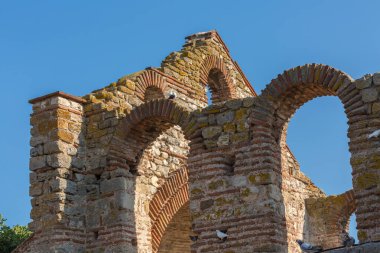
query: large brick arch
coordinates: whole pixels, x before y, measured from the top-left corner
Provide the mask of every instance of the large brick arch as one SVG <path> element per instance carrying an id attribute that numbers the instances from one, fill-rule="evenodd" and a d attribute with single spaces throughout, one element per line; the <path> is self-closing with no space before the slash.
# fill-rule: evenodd
<path id="1" fill-rule="evenodd" d="M 329 66 L 320 64 L 308 64 L 296 67 L 285 71 L 276 78 L 272 80 L 270 84 L 262 91 L 262 96 L 269 100 L 274 106 L 275 114 L 277 118 L 276 126 L 282 126 L 288 121 L 298 108 L 308 101 L 321 96 L 337 96 L 342 102 L 348 117 L 362 108 L 361 95 L 353 83 L 353 79 L 345 73 Z"/>
<path id="2" fill-rule="evenodd" d="M 329 66 L 318 64 L 308 64 L 303 66 L 299 66 L 286 71 L 273 80 L 263 91 L 259 98 L 262 103 L 259 104 L 260 109 L 255 109 L 256 114 L 252 118 L 252 131 L 258 131 L 255 129 L 262 129 L 262 125 L 266 126 L 269 135 L 264 136 L 269 144 L 271 141 L 277 147 L 274 151 L 274 156 L 280 158 L 273 166 L 281 171 L 282 162 L 280 157 L 282 157 L 281 149 L 285 144 L 287 128 L 287 124 L 294 113 L 299 108 L 305 103 L 319 96 L 336 96 L 343 104 L 348 121 L 348 137 L 350 138 L 349 147 L 351 154 L 351 161 L 353 180 L 353 190 L 357 207 L 357 222 L 359 231 L 358 233 L 360 241 L 363 242 L 370 239 L 368 234 L 373 233 L 373 229 L 379 221 L 374 214 L 374 210 L 366 206 L 375 204 L 375 195 L 370 186 L 374 184 L 367 180 L 369 172 L 365 171 L 366 167 L 365 160 L 361 157 L 365 154 L 376 156 L 378 152 L 373 148 L 368 136 L 371 132 L 366 126 L 371 123 L 373 116 L 369 115 L 369 105 L 363 97 L 359 82 L 354 80 L 348 75 L 343 72 Z M 365 217 L 370 216 L 373 222 L 369 223 Z"/>
<path id="3" fill-rule="evenodd" d="M 236 92 L 231 78 L 229 72 L 224 63 L 222 59 L 214 55 L 209 55 L 204 59 L 203 63 L 200 68 L 200 83 L 205 86 L 208 84 L 212 92 L 212 98 L 213 102 L 219 102 L 234 98 Z"/>
<path id="4" fill-rule="evenodd" d="M 144 152 L 149 149 L 151 143 L 155 142 L 159 136 L 174 126 L 179 126 L 186 140 L 190 140 L 190 134 L 194 132 L 195 126 L 189 111 L 172 100 L 166 99 L 148 101 L 133 109 L 119 124 L 111 141 L 108 159 L 109 166 L 124 167 L 132 173 L 136 175 L 136 188 L 139 184 L 137 178 L 144 175 L 145 171 L 141 170 L 141 164 L 144 160 Z M 153 252 L 157 252 L 160 242 L 165 230 L 171 219 L 182 206 L 189 201 L 187 168 L 180 168 L 166 178 L 160 178 L 165 181 L 156 194 L 151 196 L 135 195 L 135 204 L 138 208 L 140 202 L 149 203 L 149 210 L 144 211 L 143 217 L 150 217 L 151 221 L 151 228 L 136 228 L 137 236 L 142 234 L 153 239 L 147 244 L 138 240 L 137 245 L 138 249 L 145 250 L 152 246 Z M 139 212 L 140 208 L 134 211 Z"/>
<path id="5" fill-rule="evenodd" d="M 151 235 L 152 237 L 152 248 L 154 253 L 158 251 L 160 244 L 162 238 L 169 223 L 180 208 L 184 206 L 189 200 L 188 179 L 188 175 L 187 168 L 183 166 L 183 168 L 174 172 L 158 190 L 151 201 L 149 205 L 149 215 L 152 221 Z"/>
<path id="6" fill-rule="evenodd" d="M 261 96 L 271 106 L 267 106 L 268 113 L 273 115 L 273 121 L 272 125 L 275 129 L 272 133 L 278 143 L 283 147 L 286 145 L 286 136 L 288 123 L 297 109 L 307 102 L 318 97 L 325 96 L 335 96 L 339 98 L 343 105 L 349 122 L 352 117 L 366 113 L 366 105 L 362 102 L 360 92 L 356 87 L 352 78 L 345 73 L 329 66 L 320 64 L 308 64 L 296 67 L 285 71 L 270 82 L 262 92 Z"/>
<path id="7" fill-rule="evenodd" d="M 136 95 L 141 99 L 144 100 L 148 88 L 153 87 L 160 91 L 163 94 L 167 86 L 165 79 L 163 76 L 156 72 L 148 69 L 149 70 L 146 70 L 141 74 L 137 77 Z"/>

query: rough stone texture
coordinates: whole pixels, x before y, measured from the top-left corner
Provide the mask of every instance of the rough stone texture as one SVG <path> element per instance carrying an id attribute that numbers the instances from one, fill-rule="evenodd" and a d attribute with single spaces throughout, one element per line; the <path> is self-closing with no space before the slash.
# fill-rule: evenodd
<path id="1" fill-rule="evenodd" d="M 35 233 L 14 252 L 84 252 L 88 253 L 109 252 L 221 252 L 225 253 L 266 252 L 300 252 L 294 240 L 304 239 L 328 248 L 341 246 L 340 234 L 347 229 L 349 215 L 356 213 L 360 243 L 380 241 L 380 137 L 367 138 L 371 133 L 380 128 L 379 74 L 365 76 L 355 81 L 345 73 L 325 65 L 309 64 L 288 70 L 271 81 L 258 97 L 217 33 L 213 31 L 189 36 L 181 50 L 166 57 L 159 68 L 150 68 L 125 76 L 105 87 L 80 98 L 59 92 L 31 100 L 33 111 L 31 116 L 30 191 L 32 205 L 30 229 Z M 347 119 L 354 189 L 337 196 L 327 196 L 302 173 L 294 156 L 286 145 L 287 125 L 295 111 L 314 97 L 336 95 L 344 106 Z M 215 229 L 227 229 L 228 239 L 222 243 L 216 236 Z M 213 104 L 207 106 L 206 85 L 211 89 Z M 189 235 L 197 236 L 198 240 L 190 242 Z M 167 98 L 174 93 L 175 99 Z"/>

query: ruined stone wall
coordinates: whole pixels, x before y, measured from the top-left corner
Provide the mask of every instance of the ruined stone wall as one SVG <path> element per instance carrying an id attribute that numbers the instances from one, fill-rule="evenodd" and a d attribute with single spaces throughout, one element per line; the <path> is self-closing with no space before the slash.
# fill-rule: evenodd
<path id="1" fill-rule="evenodd" d="M 354 192 L 351 190 L 342 194 L 325 197 L 314 197 L 306 199 L 307 221 L 309 225 L 307 230 L 308 234 L 306 238 L 312 243 L 323 246 L 325 249 L 334 248 L 342 245 L 343 231 L 349 231 L 349 218 L 355 211 L 357 207 L 354 198 Z"/>
<path id="2" fill-rule="evenodd" d="M 299 164 L 287 146 L 282 147 L 282 165 L 283 195 L 286 217 L 287 241 L 289 248 L 289 252 L 301 252 L 298 245 L 295 240 L 302 238 L 310 242 L 310 237 L 308 233 L 310 226 L 308 221 L 305 201 L 310 198 L 326 197 L 326 195 L 317 187 L 313 184 L 309 178 L 304 175 L 300 169 Z M 312 240 L 313 244 L 321 241 Z"/>
<path id="3" fill-rule="evenodd" d="M 271 147 L 258 141 L 260 131 L 252 131 L 250 117 L 256 110 L 257 98 L 248 98 L 241 100 L 231 100 L 222 105 L 211 106 L 202 111 L 198 117 L 198 123 L 202 126 L 202 147 L 195 150 L 191 148 L 189 162 L 190 207 L 194 227 L 193 231 L 198 234 L 200 239 L 192 245 L 196 252 L 284 252 L 286 248 L 286 234 L 281 232 L 285 232 L 284 208 L 282 200 L 280 182 L 278 178 L 270 167 L 262 165 L 262 157 L 261 152 L 271 152 Z M 222 230 L 226 228 L 229 235 L 228 240 L 222 244 L 215 234 L 216 229 Z M 251 242 L 254 237 L 256 243 Z"/>
<path id="4" fill-rule="evenodd" d="M 370 137 L 371 133 L 380 128 L 380 81 L 379 74 L 369 75 L 355 81 L 343 72 L 324 65 L 313 64 L 302 66 L 286 71 L 271 82 L 258 97 L 216 32 L 212 31 L 189 36 L 182 50 L 169 55 L 159 68 L 149 68 L 124 77 L 102 89 L 94 91 L 82 98 L 56 93 L 32 100 L 33 107 L 30 169 L 31 173 L 32 220 L 30 227 L 35 234 L 14 252 L 22 252 L 164 252 L 171 248 L 195 252 L 299 252 L 295 239 L 304 239 L 325 245 L 327 237 L 335 236 L 331 246 L 338 246 L 339 229 L 347 227 L 346 213 L 335 211 L 348 207 L 356 209 L 360 242 L 378 241 L 380 222 L 378 214 L 380 178 L 378 169 L 379 145 L 378 136 Z M 301 172 L 295 158 L 286 146 L 286 127 L 295 110 L 314 97 L 334 94 L 342 101 L 348 119 L 351 157 L 354 187 L 350 194 L 339 197 L 327 196 Z M 216 237 L 216 229 L 227 229 L 228 239 L 223 242 Z M 213 104 L 207 107 L 206 86 L 211 90 Z M 184 209 L 190 210 L 191 230 L 188 225 L 189 220 L 179 223 L 186 215 Z M 196 236 L 199 240 L 184 242 L 190 234 Z M 321 225 L 325 217 L 332 217 L 327 224 Z"/>
<path id="5" fill-rule="evenodd" d="M 84 137 L 82 131 L 83 114 L 82 99 L 56 93 L 33 102 L 33 113 L 31 117 L 31 135 L 30 184 L 30 194 L 32 200 L 31 222 L 28 227 L 34 232 L 33 240 L 29 240 L 25 246 L 31 252 L 48 252 L 65 248 L 79 252 L 84 249 L 85 235 L 85 216 L 83 204 L 87 194 L 78 186 L 84 177 L 83 167 L 80 161 L 83 154 L 83 141 Z M 25 248 L 24 252 L 28 252 Z"/>
<path id="6" fill-rule="evenodd" d="M 204 102 L 207 106 L 207 99 L 205 91 L 206 84 L 210 87 L 213 102 L 221 102 L 233 98 L 243 98 L 249 96 L 257 95 L 244 75 L 237 63 L 230 56 L 229 51 L 220 37 L 217 32 L 208 32 L 206 33 L 200 33 L 186 37 L 186 42 L 181 51 L 172 53 L 162 61 L 160 70 L 183 83 L 185 87 L 189 87 L 192 91 L 197 100 Z M 218 86 L 212 85 L 212 79 L 209 74 L 214 69 L 218 70 L 222 79 Z"/>

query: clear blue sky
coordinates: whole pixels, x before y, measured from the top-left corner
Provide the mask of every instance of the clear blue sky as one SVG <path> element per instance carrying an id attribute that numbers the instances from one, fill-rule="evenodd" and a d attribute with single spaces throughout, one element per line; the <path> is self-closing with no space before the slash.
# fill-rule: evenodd
<path id="1" fill-rule="evenodd" d="M 229 48 L 232 55 L 239 63 L 256 90 L 260 92 L 271 79 L 288 68 L 312 62 L 327 64 L 346 72 L 355 78 L 380 70 L 380 40 L 379 17 L 380 1 L 319 0 L 261 1 L 218 0 L 184 1 L 72 1 L 0 1 L 0 82 L 2 95 L 1 146 L 0 211 L 8 220 L 9 224 L 25 224 L 29 221 L 30 201 L 28 196 L 29 122 L 30 106 L 26 100 L 58 90 L 77 95 L 82 95 L 106 85 L 124 75 L 151 66 L 159 66 L 162 59 L 172 51 L 179 50 L 186 36 L 197 32 L 217 29 Z M 296 113 L 289 126 L 288 142 L 299 161 L 304 172 L 328 194 L 338 194 L 352 188 L 346 132 L 347 126 L 342 106 L 337 98 L 325 97 L 309 102 Z"/>

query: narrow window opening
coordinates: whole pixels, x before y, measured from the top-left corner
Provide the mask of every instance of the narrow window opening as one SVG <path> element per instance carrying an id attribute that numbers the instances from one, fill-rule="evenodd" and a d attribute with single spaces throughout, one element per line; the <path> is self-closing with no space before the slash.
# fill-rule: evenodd
<path id="1" fill-rule="evenodd" d="M 212 92 L 208 85 L 207 85 L 205 89 L 207 98 L 207 104 L 210 105 L 212 104 Z"/>
<path id="2" fill-rule="evenodd" d="M 230 94 L 226 83 L 224 74 L 218 69 L 215 68 L 210 70 L 207 81 L 206 90 L 206 95 L 208 103 L 208 105 L 210 105 L 214 103 L 217 103 L 226 101 L 230 98 Z"/>
<path id="3" fill-rule="evenodd" d="M 233 155 L 227 155 L 224 162 L 225 166 L 226 175 L 231 176 L 235 175 L 234 174 L 235 164 L 235 156 Z"/>
<path id="4" fill-rule="evenodd" d="M 94 240 L 98 240 L 99 235 L 99 231 L 94 231 L 93 234 Z"/>
<path id="5" fill-rule="evenodd" d="M 350 217 L 349 219 L 349 223 L 347 228 L 348 230 L 347 232 L 355 239 L 355 243 L 358 243 L 357 230 L 356 216 L 354 212 Z"/>

